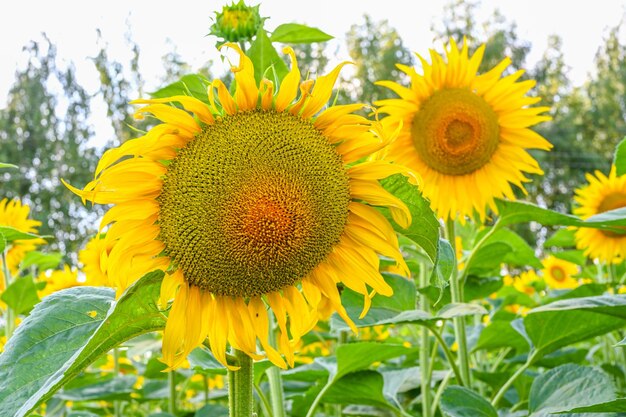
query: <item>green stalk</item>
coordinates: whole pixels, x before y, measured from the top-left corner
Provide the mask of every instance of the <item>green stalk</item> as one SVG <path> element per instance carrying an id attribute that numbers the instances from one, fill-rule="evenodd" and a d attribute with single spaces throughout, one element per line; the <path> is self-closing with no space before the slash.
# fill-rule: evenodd
<path id="1" fill-rule="evenodd" d="M 279 368 L 274 365 L 267 370 L 269 384 L 271 407 L 273 417 L 285 417 L 284 408 L 283 386 L 281 374 Z M 278 346 L 276 325 L 273 313 L 270 311 L 268 315 L 270 322 L 270 327 L 269 341 L 271 346 L 275 348 Z"/>
<path id="2" fill-rule="evenodd" d="M 422 417 L 432 417 L 431 404 L 431 376 L 430 349 L 429 330 L 425 327 L 421 327 L 420 359 L 421 384 L 422 400 Z M 421 265 L 419 277 L 420 279 L 420 287 L 423 288 L 429 284 L 425 266 Z M 420 307 L 423 311 L 428 312 L 430 307 L 428 298 L 424 295 L 420 293 Z"/>
<path id="3" fill-rule="evenodd" d="M 13 309 L 7 305 L 5 316 L 5 336 L 7 342 L 12 335 L 15 329 L 15 315 Z M 12 279 L 8 266 L 6 256 L 6 251 L 3 251 L 1 256 L 4 278 L 4 289 L 8 288 L 11 283 Z"/>
<path id="4" fill-rule="evenodd" d="M 537 354 L 537 351 L 534 352 L 528 356 L 526 363 L 523 364 L 505 383 L 496 394 L 491 402 L 491 403 L 495 408 L 499 402 L 509 388 L 522 373 L 530 367 L 534 360 Z"/>
<path id="5" fill-rule="evenodd" d="M 252 417 L 253 409 L 253 361 L 248 355 L 241 351 L 234 349 L 234 355 L 237 360 L 237 364 L 240 368 L 236 371 L 228 371 L 229 377 L 229 404 L 230 408 L 229 417 Z"/>
<path id="6" fill-rule="evenodd" d="M 118 348 L 114 348 L 113 350 L 114 370 L 114 377 L 118 377 L 120 375 L 119 352 Z M 115 400 L 113 404 L 114 406 L 114 413 L 115 417 L 122 417 L 122 409 L 120 400 Z"/>
<path id="7" fill-rule="evenodd" d="M 475 255 L 478 251 L 484 244 L 494 233 L 500 229 L 500 220 L 499 218 L 491 228 L 472 249 L 466 260 L 464 269 L 461 276 L 461 283 L 465 284 L 464 283 L 467 277 L 471 265 L 473 264 Z M 450 242 L 453 248 L 455 248 L 455 242 Z"/>
<path id="8" fill-rule="evenodd" d="M 467 347 L 467 340 L 465 328 L 465 318 L 461 316 L 459 317 L 454 317 L 453 321 L 455 336 L 458 346 L 459 367 L 460 369 L 462 384 L 469 387 L 471 383 L 469 365 L 469 357 Z M 449 218 L 446 222 L 446 234 L 453 251 L 455 261 L 450 279 L 451 302 L 455 303 L 459 303 L 463 302 L 462 293 L 458 271 L 456 256 L 455 239 L 455 221 Z M 468 258 L 468 263 L 471 261 Z"/>
<path id="9" fill-rule="evenodd" d="M 168 408 L 168 412 L 172 415 L 176 415 L 176 392 L 175 371 L 171 370 L 168 374 L 169 396 Z"/>
<path id="10" fill-rule="evenodd" d="M 441 382 L 436 392 L 433 402 L 432 409 L 433 413 L 436 413 L 438 407 L 443 393 L 449 382 L 453 374 L 452 372 L 448 372 L 444 378 Z"/>
<path id="11" fill-rule="evenodd" d="M 203 375 L 204 391 L 204 401 L 206 406 L 209 402 L 209 379 L 207 375 Z"/>
<path id="12" fill-rule="evenodd" d="M 466 386 L 464 381 L 462 380 L 461 373 L 455 362 L 454 356 L 446 344 L 445 341 L 439 332 L 433 326 L 429 325 L 424 326 L 429 329 L 438 342 L 443 351 L 458 382 L 462 386 Z"/>

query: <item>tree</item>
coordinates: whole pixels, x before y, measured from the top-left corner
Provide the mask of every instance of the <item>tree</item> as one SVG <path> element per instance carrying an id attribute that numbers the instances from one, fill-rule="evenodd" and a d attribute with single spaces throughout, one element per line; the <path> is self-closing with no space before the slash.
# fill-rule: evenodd
<path id="1" fill-rule="evenodd" d="M 86 91 L 76 82 L 74 67 L 60 68 L 57 63 L 55 47 L 45 35 L 42 41 L 32 42 L 24 49 L 30 56 L 27 67 L 16 74 L 16 81 L 9 93 L 7 107 L 0 110 L 0 160 L 9 161 L 19 166 L 19 170 L 6 170 L 2 175 L 2 197 L 20 198 L 31 206 L 34 217 L 42 222 L 40 234 L 56 236 L 51 245 L 68 253 L 75 252 L 80 245 L 87 229 L 94 230 L 98 211 L 88 210 L 83 207 L 79 199 L 61 183 L 61 178 L 72 184 L 81 185 L 90 180 L 97 160 L 94 149 L 86 145 L 92 133 L 88 123 L 90 112 L 90 98 Z"/>
<path id="2" fill-rule="evenodd" d="M 342 84 L 345 90 L 340 93 L 339 101 L 343 103 L 356 102 L 370 103 L 382 99 L 391 98 L 397 96 L 391 90 L 375 85 L 376 80 L 398 80 L 403 78 L 403 73 L 397 69 L 396 64 L 412 65 L 412 58 L 410 52 L 405 48 L 399 35 L 395 29 L 389 26 L 388 20 L 374 22 L 370 16 L 364 14 L 364 23 L 360 25 L 353 25 L 346 35 L 348 47 L 352 60 L 356 65 L 356 72 L 349 82 L 344 80 Z"/>

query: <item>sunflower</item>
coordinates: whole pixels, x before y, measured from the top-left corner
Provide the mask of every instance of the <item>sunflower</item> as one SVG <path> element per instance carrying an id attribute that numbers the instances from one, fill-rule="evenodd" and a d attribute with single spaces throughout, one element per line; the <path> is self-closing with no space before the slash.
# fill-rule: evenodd
<path id="1" fill-rule="evenodd" d="M 11 227 L 25 233 L 37 233 L 37 227 L 41 225 L 41 222 L 29 218 L 30 209 L 28 205 L 24 205 L 18 200 L 9 200 L 5 198 L 0 201 L 0 226 L 6 226 Z M 45 242 L 41 239 L 30 239 L 28 240 L 17 240 L 12 243 L 6 255 L 7 263 L 10 272 L 13 274 L 17 273 L 19 265 L 22 261 L 27 253 L 36 249 L 36 247 Z M 4 275 L 2 266 L 2 262 L 0 259 L 0 291 L 4 289 Z"/>
<path id="2" fill-rule="evenodd" d="M 206 103 L 188 96 L 134 101 L 145 105 L 136 115 L 151 114 L 162 121 L 145 135 L 104 153 L 96 169 L 96 177 L 81 190 L 69 186 L 77 195 L 94 203 L 115 205 L 105 214 L 100 227 L 108 227 L 105 239 L 112 246 L 106 262 L 107 274 L 119 292 L 150 270 L 166 270 L 161 291 L 161 306 L 174 299 L 164 333 L 163 360 L 171 369 L 180 365 L 188 353 L 207 339 L 215 358 L 229 368 L 225 354 L 228 344 L 254 358 L 266 357 L 279 367 L 293 366 L 294 349 L 302 335 L 314 327 L 318 319 L 317 306 L 328 303 L 356 331 L 342 304 L 337 287 L 339 283 L 364 296 L 364 315 L 375 293 L 390 297 L 392 290 L 379 273 L 379 254 L 393 259 L 409 274 L 392 227 L 374 206 L 386 206 L 399 226 L 406 227 L 410 222 L 410 212 L 400 200 L 384 190 L 377 180 L 398 173 L 413 177 L 406 168 L 379 160 L 363 160 L 394 138 L 382 135 L 384 121 L 374 122 L 352 113 L 364 107 L 359 104 L 325 107 L 343 63 L 328 74 L 302 83 L 294 52 L 288 47 L 283 51 L 291 57 L 291 69 L 278 90 L 267 78 L 256 84 L 252 62 L 236 44 L 226 44 L 239 54 L 239 66 L 232 66 L 236 84 L 233 96 L 219 79 L 212 82 Z M 277 348 L 268 343 L 269 324 L 268 305 L 274 313 L 279 330 Z M 265 353 L 257 353 L 257 338 Z"/>
<path id="3" fill-rule="evenodd" d="M 525 71 L 521 70 L 501 78 L 502 73 L 511 63 L 507 57 L 487 73 L 476 75 L 484 53 L 484 44 L 469 58 L 467 42 L 460 51 L 453 40 L 446 52 L 447 62 L 434 51 L 430 50 L 431 64 L 418 55 L 423 68 L 423 75 L 418 74 L 414 68 L 398 64 L 397 67 L 411 77 L 411 88 L 406 88 L 392 81 L 381 81 L 377 83 L 394 91 L 402 98 L 382 100 L 375 103 L 382 112 L 394 116 L 401 131 L 398 139 L 385 150 L 386 156 L 416 171 L 423 178 L 423 193 L 431 202 L 432 207 L 443 219 L 453 219 L 459 216 L 461 221 L 477 212 L 484 221 L 487 206 L 496 211 L 494 199 L 504 197 L 515 200 L 512 183 L 524 191 L 523 183 L 529 181 L 523 173 L 544 174 L 537 162 L 526 150 L 531 149 L 549 150 L 552 145 L 528 127 L 551 118 L 542 114 L 549 107 L 528 107 L 541 99 L 525 95 L 535 84 L 535 80 L 517 81 Z"/>
<path id="4" fill-rule="evenodd" d="M 617 176 L 615 166 L 612 166 L 608 177 L 599 171 L 595 171 L 595 177 L 589 173 L 585 175 L 589 184 L 576 190 L 574 199 L 580 206 L 574 209 L 574 213 L 584 220 L 594 215 L 626 206 L 626 175 Z M 584 250 L 585 256 L 605 262 L 620 263 L 626 258 L 626 234 L 604 230 L 588 228 L 579 228 L 575 234 L 577 248 Z"/>
<path id="5" fill-rule="evenodd" d="M 576 279 L 571 277 L 579 272 L 577 265 L 571 262 L 557 258 L 551 255 L 546 258 L 542 261 L 543 269 L 542 269 L 544 280 L 547 286 L 554 289 L 571 289 L 575 288 L 579 285 Z"/>
<path id="6" fill-rule="evenodd" d="M 521 272 L 519 276 L 515 276 L 513 277 L 508 275 L 504 277 L 504 284 L 508 286 L 512 286 L 518 291 L 526 294 L 530 296 L 534 294 L 537 291 L 533 285 L 540 280 L 535 271 L 534 270 L 530 270 Z"/>
<path id="7" fill-rule="evenodd" d="M 109 286 L 109 280 L 106 271 L 106 267 L 108 256 L 112 248 L 111 246 L 111 242 L 107 241 L 102 235 L 99 234 L 89 240 L 84 249 L 79 252 L 79 261 L 83 264 L 82 269 L 86 276 L 86 281 L 92 286 Z"/>
<path id="8" fill-rule="evenodd" d="M 78 270 L 74 268 L 71 268 L 65 264 L 62 270 L 49 270 L 41 273 L 38 277 L 37 281 L 41 283 L 45 283 L 45 287 L 37 292 L 40 299 L 53 293 L 65 289 L 85 285 L 85 282 L 79 281 Z"/>

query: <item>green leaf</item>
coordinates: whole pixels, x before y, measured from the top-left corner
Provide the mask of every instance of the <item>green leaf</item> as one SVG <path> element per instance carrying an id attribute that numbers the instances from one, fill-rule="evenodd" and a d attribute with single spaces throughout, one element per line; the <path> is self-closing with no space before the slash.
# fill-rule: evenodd
<path id="1" fill-rule="evenodd" d="M 573 364 L 567 364 L 551 370 L 538 376 L 533 382 L 530 393 L 529 404 L 530 417 L 546 417 L 555 413 L 567 411 L 573 409 L 611 401 L 615 400 L 615 387 L 611 379 L 607 374 L 596 368 L 580 366 Z"/>
<path id="2" fill-rule="evenodd" d="M 261 27 L 258 31 L 254 40 L 247 54 L 254 64 L 255 80 L 259 83 L 263 77 L 268 68 L 273 67 L 279 81 L 283 79 L 288 72 L 288 69 L 285 63 L 278 54 L 265 30 Z M 266 77 L 271 79 L 274 77 Z"/>
<path id="3" fill-rule="evenodd" d="M 617 146 L 615 151 L 613 163 L 616 169 L 616 175 L 619 176 L 626 174 L 626 138 L 623 138 Z"/>
<path id="4" fill-rule="evenodd" d="M 622 413 L 626 412 L 626 398 L 619 398 L 614 400 L 606 402 L 596 404 L 588 406 L 578 407 L 566 411 L 564 412 L 571 413 Z M 623 414 L 619 414 L 620 417 Z"/>
<path id="5" fill-rule="evenodd" d="M 16 314 L 23 314 L 31 310 L 40 300 L 38 296 L 36 287 L 31 276 L 24 276 L 16 279 L 2 294 L 0 298 L 4 302 L 15 311 Z"/>
<path id="6" fill-rule="evenodd" d="M 497 412 L 489 402 L 478 394 L 466 388 L 458 386 L 449 386 L 444 392 L 441 398 L 441 402 L 440 406 L 445 416 L 450 417 L 498 417 Z"/>
<path id="7" fill-rule="evenodd" d="M 58 267 L 64 255 L 60 252 L 44 253 L 37 251 L 31 251 L 26 254 L 24 259 L 20 265 L 24 269 L 28 268 L 35 265 L 41 270 L 54 269 Z"/>
<path id="8" fill-rule="evenodd" d="M 188 359 L 191 369 L 193 369 L 197 372 L 207 375 L 219 374 L 224 375 L 226 374 L 226 368 L 215 359 L 208 349 L 201 347 L 195 349 L 188 355 Z"/>
<path id="9" fill-rule="evenodd" d="M 156 306 L 163 272 L 156 271 L 146 275 L 127 290 L 116 303 L 114 290 L 108 288 L 78 287 L 57 292 L 45 298 L 20 325 L 0 356 L 0 410 L 13 417 L 21 417 L 26 415 L 100 356 L 125 341 L 144 333 L 165 328 L 165 318 Z"/>
<path id="10" fill-rule="evenodd" d="M 544 247 L 547 248 L 554 246 L 559 247 L 575 247 L 575 231 L 565 228 L 561 228 L 548 238 L 544 243 Z"/>
<path id="11" fill-rule="evenodd" d="M 380 181 L 384 188 L 406 204 L 412 216 L 412 222 L 408 228 L 404 229 L 395 223 L 386 209 L 381 209 L 393 226 L 395 230 L 420 246 L 434 263 L 437 258 L 437 251 L 439 243 L 439 234 L 440 225 L 428 202 L 422 195 L 417 186 L 410 184 L 407 178 L 401 174 L 397 174 Z"/>
<path id="12" fill-rule="evenodd" d="M 493 321 L 483 329 L 473 350 L 490 350 L 499 349 L 505 347 L 511 347 L 516 349 L 517 353 L 528 351 L 529 347 L 528 343 L 524 337 L 512 327 L 510 322 L 501 320 Z"/>
<path id="13" fill-rule="evenodd" d="M 360 320 L 358 318 L 363 310 L 363 296 L 346 288 L 342 292 L 341 297 L 343 306 L 345 307 L 348 314 L 359 328 L 374 325 L 379 322 L 396 316 L 406 310 L 414 310 L 416 305 L 416 290 L 414 282 L 398 275 L 387 273 L 382 273 L 383 277 L 393 290 L 394 294 L 390 297 L 386 297 L 379 295 L 373 297 L 370 309 L 365 317 Z M 334 330 L 348 330 L 349 328 L 345 322 L 335 313 L 331 318 L 331 328 Z"/>
<path id="14" fill-rule="evenodd" d="M 129 375 L 120 375 L 120 376 L 99 381 L 93 384 L 71 389 L 65 389 L 57 396 L 65 401 L 88 401 L 101 400 L 105 401 L 110 400 L 129 399 L 130 395 L 133 391 L 133 386 L 137 380 L 137 376 Z"/>
<path id="15" fill-rule="evenodd" d="M 626 325 L 626 295 L 603 295 L 599 296 L 561 300 L 530 310 L 523 321 L 527 333 L 539 353 L 544 355 L 565 346 L 618 329 Z"/>
<path id="16" fill-rule="evenodd" d="M 324 402 L 334 404 L 350 405 L 355 404 L 370 405 L 376 407 L 391 409 L 395 409 L 385 398 L 383 394 L 384 381 L 382 375 L 375 371 L 366 370 L 347 375 L 335 381 L 328 391 L 324 394 Z"/>
<path id="17" fill-rule="evenodd" d="M 182 95 L 191 96 L 196 98 L 209 105 L 207 89 L 211 83 L 201 74 L 189 74 L 181 77 L 181 79 L 158 90 L 149 94 L 154 98 L 166 98 L 178 95 Z"/>
<path id="18" fill-rule="evenodd" d="M 336 372 L 333 379 L 338 379 L 352 372 L 366 369 L 375 362 L 380 362 L 409 353 L 412 350 L 402 345 L 396 345 L 384 343 L 368 342 L 360 342 L 356 343 L 343 344 L 338 346 L 336 352 L 337 365 Z"/>
<path id="19" fill-rule="evenodd" d="M 12 227 L 6 226 L 0 226 L 0 234 L 3 236 L 7 243 L 10 243 L 16 240 L 28 240 L 51 237 L 49 236 L 41 236 L 31 233 L 23 232 L 19 230 Z"/>
<path id="20" fill-rule="evenodd" d="M 487 241 L 486 244 L 493 242 L 504 242 L 510 246 L 511 250 L 502 260 L 503 263 L 507 263 L 511 265 L 521 267 L 526 266 L 530 266 L 534 268 L 541 269 L 542 265 L 539 259 L 535 255 L 534 249 L 521 237 L 513 231 L 506 229 L 500 229 L 493 234 Z"/>
<path id="21" fill-rule="evenodd" d="M 441 290 L 447 286 L 451 275 L 453 271 L 457 266 L 455 259 L 455 254 L 449 241 L 440 238 L 438 242 L 438 247 L 435 264 L 431 275 L 430 282 L 432 283 Z"/>
<path id="22" fill-rule="evenodd" d="M 499 225 L 504 226 L 534 221 L 545 226 L 571 226 L 595 228 L 612 231 L 616 233 L 624 233 L 624 230 L 615 226 L 626 226 L 626 208 L 620 208 L 595 215 L 585 220 L 580 219 L 574 216 L 560 213 L 536 206 L 528 202 L 510 201 L 496 199 L 496 205 L 500 214 Z"/>
<path id="23" fill-rule="evenodd" d="M 0 168 L 10 168 L 17 169 L 18 167 L 18 166 L 11 164 L 0 162 Z"/>
<path id="24" fill-rule="evenodd" d="M 585 266 L 587 262 L 587 258 L 584 254 L 584 250 L 565 250 L 567 251 L 556 252 L 552 254 L 557 258 L 568 261 L 576 264 L 581 266 Z"/>
<path id="25" fill-rule="evenodd" d="M 300 24 L 290 23 L 280 25 L 272 32 L 271 39 L 272 42 L 290 43 L 303 43 L 324 42 L 333 39 L 333 36 L 327 34 L 319 29 Z"/>

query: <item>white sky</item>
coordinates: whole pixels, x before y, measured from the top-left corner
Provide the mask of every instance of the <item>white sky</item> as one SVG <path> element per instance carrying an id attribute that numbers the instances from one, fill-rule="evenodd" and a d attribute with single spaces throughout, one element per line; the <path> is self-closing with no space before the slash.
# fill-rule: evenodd
<path id="1" fill-rule="evenodd" d="M 7 92 L 13 82 L 16 69 L 23 65 L 25 58 L 21 48 L 32 39 L 41 39 L 40 33 L 45 32 L 57 47 L 60 59 L 75 63 L 79 83 L 92 92 L 97 89 L 98 77 L 93 64 L 88 57 L 97 55 L 96 28 L 100 28 L 109 47 L 111 58 L 127 62 L 131 55 L 124 38 L 128 21 L 132 29 L 132 36 L 141 48 L 140 68 L 149 92 L 159 86 L 159 76 L 163 73 L 161 57 L 175 45 L 182 58 L 197 68 L 209 59 L 217 60 L 217 53 L 213 47 L 215 39 L 205 37 L 214 11 L 220 10 L 226 1 L 202 1 L 110 0 L 105 2 L 58 0 L 31 0 L 5 2 L 0 20 L 0 108 L 4 106 Z M 626 0 L 567 1 L 547 0 L 483 0 L 478 20 L 482 21 L 498 8 L 508 21 L 516 21 L 519 38 L 531 42 L 530 65 L 534 63 L 544 52 L 548 35 L 555 33 L 563 37 L 563 51 L 574 85 L 582 83 L 593 66 L 594 56 L 609 28 L 616 26 L 624 14 Z M 440 21 L 445 1 L 407 0 L 261 0 L 261 15 L 270 17 L 265 26 L 270 30 L 282 23 L 297 22 L 315 26 L 336 37 L 339 44 L 344 45 L 345 34 L 353 23 L 362 23 L 362 14 L 367 13 L 377 20 L 387 19 L 392 27 L 396 28 L 410 51 L 425 53 L 432 44 L 431 25 Z M 104 110 L 97 107 L 93 109 L 96 114 Z"/>

